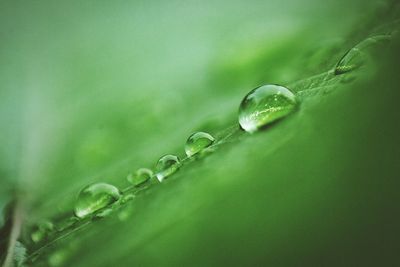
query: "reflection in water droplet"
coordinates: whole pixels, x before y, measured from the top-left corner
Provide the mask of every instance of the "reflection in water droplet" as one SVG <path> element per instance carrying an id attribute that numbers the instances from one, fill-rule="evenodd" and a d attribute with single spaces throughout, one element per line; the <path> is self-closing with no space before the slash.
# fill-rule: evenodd
<path id="1" fill-rule="evenodd" d="M 196 154 L 213 144 L 215 140 L 210 134 L 203 132 L 197 132 L 193 134 L 187 139 L 185 147 L 185 151 L 188 157 L 190 157 Z"/>
<path id="2" fill-rule="evenodd" d="M 239 112 L 239 123 L 242 129 L 248 132 L 254 132 L 267 125 L 286 116 L 295 110 L 297 103 L 295 95 L 288 89 L 282 86 L 274 85 L 264 85 L 253 90 L 245 96 L 240 105 Z"/>
<path id="3" fill-rule="evenodd" d="M 44 239 L 53 231 L 54 227 L 53 223 L 49 221 L 43 221 L 39 223 L 35 226 L 35 227 L 31 234 L 31 238 L 33 242 L 37 243 L 43 240 Z"/>
<path id="4" fill-rule="evenodd" d="M 106 207 L 120 199 L 120 192 L 115 186 L 105 183 L 96 183 L 87 186 L 82 189 L 79 194 L 75 206 L 75 215 L 80 218 L 83 218 L 94 213 L 95 212 Z"/>
<path id="5" fill-rule="evenodd" d="M 161 182 L 166 178 L 174 173 L 179 169 L 181 164 L 180 160 L 177 156 L 173 155 L 166 155 L 162 157 L 161 157 L 157 163 L 156 168 L 156 175 L 157 179 Z"/>
<path id="6" fill-rule="evenodd" d="M 129 182 L 134 185 L 137 186 L 141 185 L 149 181 L 153 175 L 153 172 L 149 169 L 145 168 L 141 168 L 137 170 L 135 174 L 129 174 L 127 177 L 128 182 Z"/>
<path id="7" fill-rule="evenodd" d="M 385 43 L 391 40 L 391 35 L 377 35 L 379 36 L 370 37 L 366 39 L 359 43 L 348 51 L 346 53 L 339 61 L 335 68 L 335 75 L 340 75 L 354 70 L 359 68 L 371 60 L 369 55 L 373 52 L 372 50 L 377 48 L 378 45 Z"/>

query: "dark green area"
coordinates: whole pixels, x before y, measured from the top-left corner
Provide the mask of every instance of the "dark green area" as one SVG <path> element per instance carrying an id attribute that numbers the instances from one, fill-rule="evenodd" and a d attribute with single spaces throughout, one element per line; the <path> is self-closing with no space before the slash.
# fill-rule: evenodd
<path id="1" fill-rule="evenodd" d="M 225 265 L 316 266 L 391 266 L 396 264 L 399 219 L 397 215 L 398 193 L 399 140 L 397 103 L 399 98 L 398 62 L 400 47 L 397 36 L 383 49 L 374 54 L 374 63 L 326 81 L 310 77 L 331 70 L 348 49 L 370 36 L 391 32 L 398 27 L 399 7 L 380 1 L 301 1 L 210 2 L 202 4 L 192 1 L 145 2 L 31 2 L 5 1 L 0 4 L 0 82 L 0 117 L 2 146 L 0 150 L 0 209 L 4 208 L 17 191 L 25 207 L 21 241 L 30 253 L 45 243 L 35 246 L 28 238 L 33 224 L 44 219 L 56 220 L 72 215 L 73 203 L 80 188 L 92 182 L 109 182 L 121 188 L 129 186 L 125 176 L 141 167 L 154 167 L 159 156 L 170 153 L 184 156 L 184 144 L 189 134 L 199 130 L 209 132 L 219 139 L 227 128 L 237 123 L 237 110 L 242 97 L 256 86 L 267 83 L 283 84 L 298 93 L 301 100 L 299 111 L 265 130 L 252 135 L 239 134 L 203 158 L 188 163 L 162 184 L 152 185 L 119 210 L 80 229 L 43 250 L 32 266 L 221 266 Z M 0 225 L 10 229 L 10 216 L 1 216 Z M 2 260 L 8 235 L 1 233 Z M 25 249 L 18 242 L 17 252 Z"/>

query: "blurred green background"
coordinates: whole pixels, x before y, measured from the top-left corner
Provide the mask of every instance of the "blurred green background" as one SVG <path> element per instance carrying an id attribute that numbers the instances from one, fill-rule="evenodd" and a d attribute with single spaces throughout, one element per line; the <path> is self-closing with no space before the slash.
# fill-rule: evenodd
<path id="1" fill-rule="evenodd" d="M 0 149 L 0 210 L 17 195 L 24 204 L 24 225 L 20 240 L 30 254 L 33 249 L 28 241 L 29 227 L 37 221 L 72 214 L 73 203 L 79 190 L 88 183 L 101 181 L 125 188 L 127 174 L 141 167 L 153 167 L 160 156 L 167 153 L 184 154 L 183 146 L 188 135 L 199 129 L 215 135 L 237 122 L 237 108 L 243 96 L 254 87 L 267 83 L 287 84 L 331 69 L 346 51 L 365 38 L 392 29 L 399 18 L 398 5 L 384 1 L 355 1 L 275 0 L 268 1 L 1 1 L 0 6 L 0 119 L 2 145 Z M 213 266 L 235 265 L 246 266 L 395 266 L 395 242 L 398 236 L 397 204 L 398 124 L 398 64 L 395 60 L 399 46 L 396 39 L 385 51 L 380 51 L 373 74 L 361 69 L 355 82 L 339 84 L 332 94 L 304 98 L 298 113 L 265 131 L 237 139 L 204 159 L 186 166 L 172 178 L 138 196 L 128 208 L 126 220 L 117 215 L 97 222 L 48 248 L 33 266 Z"/>

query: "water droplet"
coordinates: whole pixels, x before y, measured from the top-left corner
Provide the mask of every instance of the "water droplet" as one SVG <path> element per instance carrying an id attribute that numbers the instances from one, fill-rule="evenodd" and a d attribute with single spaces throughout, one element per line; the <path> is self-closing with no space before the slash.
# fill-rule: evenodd
<path id="1" fill-rule="evenodd" d="M 370 55 L 373 51 L 371 50 L 376 49 L 377 45 L 387 42 L 391 40 L 391 35 L 379 35 L 377 36 L 370 37 L 362 41 L 352 48 L 346 52 L 346 53 L 339 61 L 335 68 L 335 75 L 343 74 L 354 70 L 359 68 L 371 60 Z"/>
<path id="2" fill-rule="evenodd" d="M 264 85 L 254 89 L 245 96 L 240 105 L 239 112 L 239 123 L 242 128 L 243 129 L 248 132 L 254 132 L 263 127 L 279 119 L 284 117 L 295 110 L 297 103 L 295 95 L 288 89 L 282 86 L 274 85 Z"/>
<path id="3" fill-rule="evenodd" d="M 356 47 L 355 47 L 351 49 L 350 49 L 340 60 L 335 68 L 335 75 L 337 75 L 349 72 L 356 69 L 360 67 L 365 63 L 366 57 L 360 49 Z"/>
<path id="4" fill-rule="evenodd" d="M 121 199 L 121 203 L 124 204 L 134 199 L 135 197 L 135 195 L 131 193 L 132 194 L 127 194 L 122 197 Z"/>
<path id="5" fill-rule="evenodd" d="M 153 172 L 149 169 L 145 168 L 141 168 L 137 170 L 135 174 L 129 174 L 127 177 L 128 182 L 129 182 L 134 185 L 137 186 L 141 185 L 149 181 L 153 175 Z"/>
<path id="6" fill-rule="evenodd" d="M 32 233 L 31 234 L 31 238 L 33 242 L 37 243 L 43 240 L 44 239 L 53 231 L 54 227 L 53 223 L 52 223 L 49 221 L 42 221 L 36 225 Z"/>
<path id="7" fill-rule="evenodd" d="M 181 164 L 180 160 L 177 156 L 173 155 L 165 155 L 158 160 L 156 167 L 156 175 L 157 179 L 161 182 L 166 178 L 174 173 L 179 169 Z"/>
<path id="8" fill-rule="evenodd" d="M 197 132 L 193 134 L 187 139 L 185 147 L 185 151 L 188 157 L 190 157 L 208 147 L 214 143 L 215 139 L 214 137 L 207 133 L 203 132 Z"/>
<path id="9" fill-rule="evenodd" d="M 80 218 L 83 218 L 101 209 L 102 209 L 115 202 L 119 199 L 121 195 L 119 190 L 115 186 L 105 183 L 96 183 L 87 186 L 82 189 L 79 194 L 75 206 L 75 215 Z"/>
<path id="10" fill-rule="evenodd" d="M 106 217 L 110 215 L 111 213 L 112 215 L 113 209 L 114 208 L 105 208 L 95 214 L 93 218 L 93 220 L 101 219 Z"/>

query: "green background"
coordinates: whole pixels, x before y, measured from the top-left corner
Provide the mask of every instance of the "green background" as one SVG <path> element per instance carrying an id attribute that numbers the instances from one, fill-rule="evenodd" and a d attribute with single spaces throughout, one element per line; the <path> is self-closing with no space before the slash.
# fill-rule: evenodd
<path id="1" fill-rule="evenodd" d="M 242 97 L 254 87 L 268 83 L 287 85 L 331 69 L 348 49 L 369 36 L 386 31 L 392 21 L 399 18 L 398 8 L 382 1 L 284 1 L 112 1 L 1 1 L 0 7 L 0 119 L 2 144 L 0 150 L 0 209 L 13 198 L 20 198 L 24 205 L 24 225 L 20 240 L 30 254 L 35 248 L 29 240 L 30 226 L 39 221 L 72 215 L 73 203 L 79 190 L 90 182 L 109 182 L 121 188 L 127 187 L 127 174 L 141 167 L 153 168 L 160 155 L 171 153 L 183 156 L 185 139 L 196 130 L 208 131 L 217 137 L 223 136 L 224 130 L 237 123 L 237 110 Z M 394 38 L 393 42 L 376 56 L 373 66 L 358 70 L 354 82 L 334 81 L 335 89 L 329 94 L 319 93 L 302 97 L 299 111 L 270 128 L 253 135 L 241 134 L 205 158 L 186 165 L 173 177 L 139 195 L 126 207 L 127 217 L 123 219 L 116 213 L 66 237 L 45 250 L 33 266 L 220 266 L 228 265 L 253 266 L 395 266 L 397 261 L 398 217 L 398 96 L 398 39 Z M 310 87 L 321 93 L 327 88 L 325 83 L 318 81 Z M 301 84 L 295 86 L 294 91 L 310 89 Z"/>

